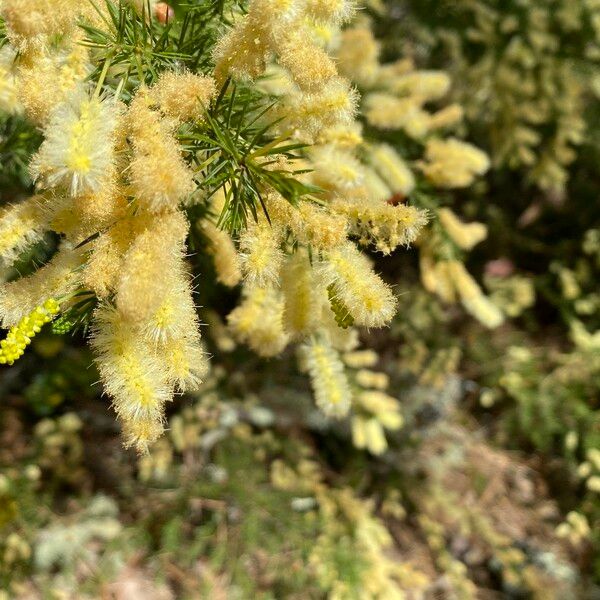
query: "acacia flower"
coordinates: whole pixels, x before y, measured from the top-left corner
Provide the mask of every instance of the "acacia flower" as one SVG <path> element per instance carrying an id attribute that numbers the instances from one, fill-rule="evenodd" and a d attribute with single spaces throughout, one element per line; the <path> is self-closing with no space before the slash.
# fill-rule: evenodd
<path id="1" fill-rule="evenodd" d="M 114 159 L 113 148 L 113 139 L 118 111 L 117 105 L 113 101 L 90 98 L 81 92 L 73 96 L 54 110 L 44 131 L 45 139 L 39 151 L 31 163 L 31 172 L 38 185 L 53 187 L 61 185 L 68 188 L 72 196 L 76 196 L 83 192 L 98 190 L 107 171 L 112 167 Z"/>
<path id="2" fill-rule="evenodd" d="M 344 370 L 344 366 L 337 351 L 325 340 L 313 337 L 303 348 L 304 357 L 311 380 L 317 406 L 326 414 L 330 416 L 340 418 L 346 415 L 350 409 L 351 393 L 347 377 Z"/>
<path id="3" fill-rule="evenodd" d="M 356 247 L 349 242 L 327 253 L 326 259 L 320 266 L 321 275 L 327 286 L 333 286 L 334 295 L 347 309 L 358 325 L 369 327 L 381 327 L 389 323 L 395 314 L 396 306 L 396 300 L 390 288 L 373 270 L 367 257 L 360 253 Z"/>

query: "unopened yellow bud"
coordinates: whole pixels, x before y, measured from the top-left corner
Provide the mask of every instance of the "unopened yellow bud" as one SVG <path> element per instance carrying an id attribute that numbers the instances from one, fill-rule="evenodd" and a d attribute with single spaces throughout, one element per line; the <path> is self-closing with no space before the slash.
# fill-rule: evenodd
<path id="1" fill-rule="evenodd" d="M 58 313 L 60 309 L 58 302 L 54 299 L 47 299 L 43 305 L 37 307 L 28 315 L 22 318 L 17 325 L 11 328 L 6 338 L 0 342 L 0 364 L 6 364 L 11 365 L 23 355 L 27 346 L 31 343 L 33 337 L 40 332 L 42 327 L 53 319 Z"/>

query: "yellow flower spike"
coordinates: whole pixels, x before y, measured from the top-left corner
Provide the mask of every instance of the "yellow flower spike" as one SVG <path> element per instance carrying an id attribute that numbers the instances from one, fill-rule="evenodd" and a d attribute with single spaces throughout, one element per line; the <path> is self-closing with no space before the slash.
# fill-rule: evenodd
<path id="1" fill-rule="evenodd" d="M 440 208 L 437 213 L 439 220 L 446 232 L 459 247 L 465 250 L 470 250 L 476 245 L 487 237 L 487 228 L 484 224 L 476 222 L 468 223 L 464 223 L 450 208 Z"/>
<path id="2" fill-rule="evenodd" d="M 35 308 L 30 314 L 23 317 L 18 324 L 12 327 L 4 340 L 0 341 L 0 364 L 6 364 L 11 365 L 23 355 L 27 346 L 31 343 L 33 337 L 42 330 L 43 325 L 51 321 L 58 313 L 60 309 L 59 303 L 53 299 L 49 299 L 42 305 Z"/>
<path id="3" fill-rule="evenodd" d="M 317 406 L 329 417 L 341 418 L 347 415 L 350 409 L 351 392 L 343 363 L 338 353 L 331 345 L 328 340 L 313 338 L 307 342 L 304 348 L 306 363 L 309 372 Z"/>
<path id="4" fill-rule="evenodd" d="M 396 300 L 391 289 L 373 270 L 368 258 L 361 254 L 352 243 L 348 243 L 328 253 L 327 260 L 321 263 L 319 267 L 321 277 L 327 286 L 333 285 L 335 293 L 335 298 L 346 306 L 350 315 L 355 319 L 357 325 L 368 327 L 382 327 L 391 321 L 396 311 Z"/>
<path id="5" fill-rule="evenodd" d="M 47 226 L 47 220 L 44 209 L 44 198 L 40 196 L 34 196 L 28 199 L 6 207 L 0 210 L 0 262 L 7 266 L 11 266 L 23 251 L 42 239 L 43 234 Z M 0 89 L 0 97 L 3 90 Z"/>
<path id="6" fill-rule="evenodd" d="M 96 98 L 88 98 L 84 92 L 78 92 L 71 95 L 68 101 L 60 104 L 50 112 L 49 121 L 44 131 L 45 139 L 30 166 L 34 179 L 40 184 L 50 187 L 67 186 L 72 197 L 76 197 L 80 194 L 99 191 L 104 182 L 104 175 L 114 164 L 115 159 L 113 150 L 118 111 L 118 106 L 110 100 L 102 101 Z"/>

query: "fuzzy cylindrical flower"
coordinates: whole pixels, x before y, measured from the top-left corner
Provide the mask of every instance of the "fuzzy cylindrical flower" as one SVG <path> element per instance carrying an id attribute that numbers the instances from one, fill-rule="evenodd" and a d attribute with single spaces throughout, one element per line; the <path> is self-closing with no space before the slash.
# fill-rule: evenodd
<path id="1" fill-rule="evenodd" d="M 45 130 L 45 139 L 39 151 L 33 159 L 30 167 L 34 178 L 39 183 L 51 187 L 62 185 L 69 189 L 72 197 L 84 192 L 93 192 L 98 190 L 107 171 L 111 169 L 114 161 L 113 144 L 118 108 L 114 102 L 107 100 L 103 101 L 76 93 L 74 98 L 58 106 L 51 115 L 48 125 Z"/>
<path id="2" fill-rule="evenodd" d="M 283 99 L 283 113 L 289 126 L 296 129 L 309 139 L 314 139 L 323 129 L 341 124 L 349 124 L 352 120 L 356 111 L 358 100 L 358 94 L 350 85 L 348 81 L 339 77 L 334 77 L 317 90 L 309 92 L 292 92 Z"/>
<path id="3" fill-rule="evenodd" d="M 52 203 L 47 202 L 50 215 L 50 228 L 57 233 L 64 234 L 68 241 L 76 245 L 104 230 L 125 218 L 128 212 L 129 205 L 125 190 L 121 189 L 116 182 L 117 176 L 115 170 L 110 169 L 100 183 L 98 191 L 81 194 L 74 198 L 64 193 L 54 193 L 51 199 Z"/>
<path id="4" fill-rule="evenodd" d="M 312 266 L 307 252 L 303 248 L 288 258 L 282 270 L 282 288 L 285 302 L 284 317 L 285 328 L 291 334 L 297 337 L 302 337 L 314 332 L 320 324 L 323 308 L 327 300 L 326 290 Z"/>
<path id="5" fill-rule="evenodd" d="M 298 242 L 305 245 L 309 245 L 318 250 L 325 250 L 337 246 L 346 240 L 347 230 L 346 220 L 340 215 L 333 214 L 325 208 L 311 201 L 302 201 L 297 206 L 293 206 L 278 194 L 270 194 L 266 199 L 265 203 L 272 222 L 277 224 L 282 229 L 289 228 Z"/>
<path id="6" fill-rule="evenodd" d="M 147 323 L 141 324 L 141 330 L 145 337 L 153 342 L 156 355 L 163 365 L 168 383 L 182 392 L 197 390 L 208 371 L 208 357 L 202 345 L 198 318 L 193 300 L 191 286 L 188 274 L 178 272 L 173 279 L 172 286 L 160 307 Z"/>
<path id="7" fill-rule="evenodd" d="M 26 116 L 37 125 L 46 127 L 53 110 L 73 96 L 92 69 L 89 59 L 89 49 L 82 44 L 82 33 L 63 37 L 59 48 L 49 47 L 35 48 L 20 57 L 17 67 L 19 83 L 17 91 Z"/>
<path id="8" fill-rule="evenodd" d="M 262 73 L 265 69 L 267 57 L 270 52 L 269 33 L 264 23 L 251 14 L 238 22 L 231 30 L 221 37 L 215 48 L 214 54 L 215 66 L 214 75 L 218 85 L 222 85 L 228 76 L 238 79 L 253 79 Z"/>
<path id="9" fill-rule="evenodd" d="M 311 381 L 317 406 L 328 416 L 339 418 L 346 416 L 350 408 L 351 398 L 351 392 L 343 364 L 338 353 L 326 340 L 313 337 L 303 348 L 304 357 Z"/>
<path id="10" fill-rule="evenodd" d="M 198 226 L 206 237 L 209 243 L 209 251 L 213 257 L 217 280 L 222 284 L 228 287 L 234 287 L 239 284 L 242 278 L 242 270 L 240 257 L 233 241 L 228 233 L 207 220 L 202 220 Z"/>
<path id="11" fill-rule="evenodd" d="M 489 158 L 483 151 L 472 145 L 453 138 L 443 140 L 434 138 L 427 142 L 424 162 L 420 166 L 422 171 L 432 184 L 444 188 L 458 188 L 470 186 L 477 176 L 483 175 L 489 168 L 490 164 Z"/>
<path id="12" fill-rule="evenodd" d="M 181 156 L 181 150 L 172 132 L 172 124 L 161 118 L 160 113 L 152 109 L 150 95 L 145 91 L 141 91 L 134 99 L 129 108 L 127 118 L 133 145 L 133 158 L 130 165 L 129 175 L 132 193 L 141 207 L 155 213 L 174 209 L 195 191 L 194 175 Z"/>
<path id="13" fill-rule="evenodd" d="M 460 261 L 453 260 L 447 262 L 449 274 L 457 291 L 462 303 L 466 310 L 488 328 L 494 328 L 502 324 L 504 317 L 500 309 L 489 300 L 483 293 L 479 286 Z"/>
<path id="14" fill-rule="evenodd" d="M 451 85 L 451 81 L 449 75 L 442 71 L 431 71 L 421 70 L 400 75 L 387 81 L 387 88 L 395 94 L 400 95 L 410 95 L 420 98 L 422 102 L 426 102 L 438 100 L 447 94 Z"/>
<path id="15" fill-rule="evenodd" d="M 240 259 L 245 281 L 250 285 L 266 286 L 276 284 L 279 278 L 280 269 L 285 255 L 281 249 L 282 233 L 277 225 L 272 225 L 265 220 L 261 220 L 257 223 L 251 223 L 240 237 Z"/>
<path id="16" fill-rule="evenodd" d="M 396 151 L 392 146 L 385 144 L 379 144 L 369 147 L 368 154 L 368 160 L 371 165 L 395 194 L 401 194 L 406 197 L 411 193 L 416 184 L 413 172 L 401 156 Z"/>
<path id="17" fill-rule="evenodd" d="M 283 324 L 284 301 L 280 290 L 270 286 L 263 287 L 246 285 L 243 291 L 243 299 L 240 305 L 229 314 L 227 319 L 230 329 L 239 341 L 245 343 L 261 356 L 268 357 L 275 356 L 283 351 L 289 341 L 289 336 L 285 330 Z"/>
<path id="18" fill-rule="evenodd" d="M 106 231 L 102 233 L 94 240 L 89 243 L 87 263 L 82 275 L 83 285 L 92 290 L 101 299 L 105 299 L 116 290 L 122 270 L 122 265 L 128 249 L 136 237 L 149 226 L 153 216 L 148 214 L 122 218 Z"/>
<path id="19" fill-rule="evenodd" d="M 318 186 L 329 191 L 342 194 L 361 185 L 364 179 L 364 172 L 361 164 L 350 151 L 338 148 L 331 144 L 311 147 L 308 154 L 314 169 L 310 176 L 313 183 Z"/>
<path id="20" fill-rule="evenodd" d="M 277 45 L 278 59 L 281 66 L 287 68 L 296 84 L 303 90 L 309 90 L 318 88 L 337 75 L 336 65 L 324 50 L 306 41 L 306 35 L 301 31 L 296 31 L 287 36 Z"/>
<path id="21" fill-rule="evenodd" d="M 434 274 L 435 286 L 434 291 L 444 302 L 453 303 L 457 301 L 457 291 L 452 272 L 450 261 L 444 260 L 440 260 L 434 264 Z"/>
<path id="22" fill-rule="evenodd" d="M 43 234 L 47 227 L 48 216 L 44 208 L 44 199 L 39 196 L 34 196 L 24 201 L 7 207 L 0 211 L 0 258 L 6 266 L 12 264 L 24 250 L 42 239 Z"/>
<path id="23" fill-rule="evenodd" d="M 178 73 L 170 71 L 163 72 L 157 82 L 151 89 L 150 93 L 156 100 L 162 111 L 168 116 L 179 121 L 202 121 L 205 112 L 216 95 L 216 86 L 214 80 L 209 77 L 188 72 Z"/>
<path id="24" fill-rule="evenodd" d="M 116 292 L 116 303 L 119 310 L 128 319 L 134 322 L 147 322 L 159 308 L 173 287 L 174 279 L 182 266 L 184 243 L 188 230 L 188 223 L 184 215 L 179 212 L 165 214 L 153 220 L 134 240 L 124 258 Z"/>
<path id="25" fill-rule="evenodd" d="M 138 318 L 137 321 L 143 334 L 152 342 L 159 345 L 164 343 L 168 340 L 174 339 L 181 340 L 187 337 L 195 336 L 199 329 L 199 323 L 194 302 L 190 275 L 184 271 L 185 267 L 182 260 L 174 260 L 168 266 L 167 285 L 162 296 L 155 306 L 155 310 L 147 312 L 145 318 Z"/>
<path id="26" fill-rule="evenodd" d="M 190 330 L 184 337 L 175 337 L 168 339 L 157 348 L 156 354 L 165 367 L 167 380 L 181 392 L 196 391 L 209 371 L 208 356 L 200 340 L 200 333 L 196 330 Z"/>
<path id="27" fill-rule="evenodd" d="M 389 378 L 385 373 L 373 371 L 368 369 L 362 368 L 355 373 L 355 379 L 357 384 L 364 388 L 379 390 L 384 390 L 388 388 L 389 384 Z"/>
<path id="28" fill-rule="evenodd" d="M 366 191 L 369 198 L 374 201 L 385 202 L 389 201 L 394 195 L 391 189 L 381 177 L 377 173 L 373 168 L 363 165 L 363 172 L 364 178 L 363 183 L 363 187 Z"/>
<path id="29" fill-rule="evenodd" d="M 470 223 L 463 223 L 451 209 L 447 208 L 440 208 L 437 212 L 440 222 L 448 234 L 457 245 L 462 249 L 469 250 L 487 237 L 487 228 L 484 224 L 476 222 Z"/>
<path id="30" fill-rule="evenodd" d="M 96 361 L 106 392 L 112 397 L 114 408 L 123 425 L 127 445 L 135 445 L 139 451 L 146 451 L 149 445 L 163 433 L 164 404 L 172 398 L 172 388 L 168 383 L 164 367 L 152 351 L 152 347 L 118 311 L 109 306 L 104 306 L 96 311 L 94 330 L 91 343 L 96 355 Z"/>
<path id="31" fill-rule="evenodd" d="M 411 97 L 405 98 L 399 98 L 390 94 L 382 93 L 372 93 L 365 98 L 364 107 L 365 115 L 368 123 L 381 129 L 401 129 L 415 139 L 420 139 L 429 132 L 431 125 L 431 116 L 424 110 L 416 99 Z"/>
<path id="32" fill-rule="evenodd" d="M 464 114 L 464 110 L 460 104 L 451 104 L 432 114 L 430 120 L 430 129 L 438 129 L 452 127 L 456 125 L 462 121 Z"/>
<path id="33" fill-rule="evenodd" d="M 368 327 L 381 327 L 390 322 L 396 312 L 396 300 L 391 289 L 373 270 L 367 258 L 357 250 L 353 244 L 348 243 L 329 252 L 324 262 L 320 264 L 321 275 L 327 286 L 332 286 L 335 298 L 344 305 L 357 324 Z"/>
<path id="34" fill-rule="evenodd" d="M 344 30 L 341 36 L 340 45 L 337 51 L 336 56 L 340 73 L 362 87 L 367 88 L 371 87 L 376 81 L 380 67 L 379 63 L 380 45 L 375 39 L 370 29 L 361 25 Z"/>
<path id="35" fill-rule="evenodd" d="M 379 355 L 373 350 L 368 349 L 366 350 L 356 350 L 345 353 L 343 357 L 344 362 L 348 367 L 356 369 L 363 368 L 373 367 L 379 362 Z"/>
<path id="36" fill-rule="evenodd" d="M 9 37 L 16 44 L 24 46 L 28 43 L 38 41 L 52 35 L 63 34 L 76 24 L 85 4 L 82 0 L 54 0 L 50 3 L 46 0 L 26 0 L 4 0 L 0 6 L 0 14 L 6 23 Z"/>
<path id="37" fill-rule="evenodd" d="M 347 216 L 351 225 L 350 232 L 358 237 L 360 243 L 364 245 L 374 244 L 377 250 L 388 255 L 401 245 L 407 246 L 415 241 L 427 222 L 427 213 L 414 207 L 403 204 L 393 205 L 386 203 L 374 203 L 370 198 L 359 197 L 355 199 L 341 200 L 334 200 L 331 205 L 332 210 Z"/>
<path id="38" fill-rule="evenodd" d="M 292 206 L 293 217 L 288 224 L 299 242 L 309 245 L 318 250 L 327 250 L 336 247 L 345 242 L 348 231 L 348 225 L 346 219 L 341 215 L 333 213 L 311 202 L 302 202 L 296 211 Z"/>
<path id="39" fill-rule="evenodd" d="M 357 149 L 364 141 L 362 134 L 362 125 L 358 122 L 354 121 L 349 123 L 335 125 L 320 131 L 315 143 L 321 145 L 330 144 L 337 148 L 348 150 Z"/>
<path id="40" fill-rule="evenodd" d="M 352 435 L 353 445 L 359 449 L 366 449 L 372 454 L 376 456 L 383 454 L 388 447 L 388 445 L 382 425 L 376 417 L 365 417 L 361 415 L 354 416 L 351 423 L 352 431 Z"/>
<path id="41" fill-rule="evenodd" d="M 355 2 L 352 0 L 306 0 L 305 4 L 307 14 L 313 19 L 318 22 L 326 23 L 330 23 L 338 26 L 350 20 L 355 12 Z"/>
<path id="42" fill-rule="evenodd" d="M 51 261 L 30 275 L 14 281 L 0 285 L 0 316 L 4 327 L 10 327 L 17 324 L 21 319 L 34 311 L 36 307 L 43 305 L 48 298 L 55 298 L 60 299 L 76 290 L 80 283 L 82 258 L 80 250 L 62 247 Z"/>
<path id="43" fill-rule="evenodd" d="M 378 421 L 388 430 L 397 430 L 403 425 L 403 419 L 400 410 L 400 405 L 397 399 L 379 390 L 366 390 L 358 394 L 356 399 L 358 404 L 362 409 L 367 411 L 376 416 Z"/>

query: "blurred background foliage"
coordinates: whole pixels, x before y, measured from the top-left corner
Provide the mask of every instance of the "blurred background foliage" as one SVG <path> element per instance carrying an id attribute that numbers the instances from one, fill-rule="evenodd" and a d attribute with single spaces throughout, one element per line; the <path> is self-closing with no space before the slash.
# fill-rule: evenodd
<path id="1" fill-rule="evenodd" d="M 169 410 L 169 433 L 144 457 L 122 449 L 117 425 L 106 409 L 89 354 L 79 337 L 47 332 L 36 339 L 33 350 L 10 369 L 0 370 L 0 598 L 261 598 L 393 599 L 398 598 L 595 598 L 600 596 L 600 300 L 598 285 L 600 266 L 600 116 L 599 111 L 600 5 L 592 0 L 418 0 L 393 0 L 366 8 L 387 59 L 410 58 L 422 69 L 447 69 L 454 83 L 449 95 L 466 109 L 462 132 L 491 155 L 494 166 L 485 179 L 454 199 L 464 217 L 488 224 L 489 238 L 469 254 L 468 265 L 509 320 L 491 333 L 456 306 L 446 306 L 420 287 L 417 251 L 377 260 L 388 281 L 395 281 L 402 305 L 391 330 L 365 335 L 378 354 L 374 366 L 402 407 L 403 428 L 387 433 L 387 451 L 372 451 L 377 435 L 357 450 L 349 422 L 331 423 L 315 410 L 306 380 L 297 373 L 295 355 L 265 362 L 234 343 L 223 322 L 232 294 L 217 286 L 201 290 L 203 306 L 223 306 L 223 311 L 204 312 L 214 369 L 200 394 L 179 398 Z M 29 192 L 26 163 L 41 141 L 38 132 L 16 116 L 0 118 L 0 204 Z M 43 258 L 57 241 L 49 239 L 16 265 L 20 273 Z M 399 148 L 411 143 L 398 134 L 374 133 Z"/>

